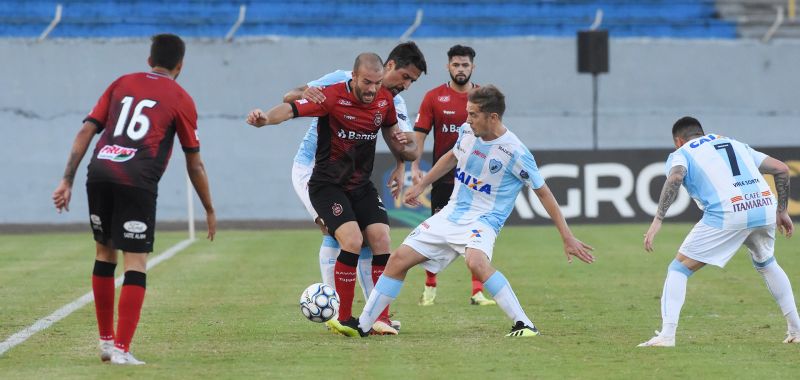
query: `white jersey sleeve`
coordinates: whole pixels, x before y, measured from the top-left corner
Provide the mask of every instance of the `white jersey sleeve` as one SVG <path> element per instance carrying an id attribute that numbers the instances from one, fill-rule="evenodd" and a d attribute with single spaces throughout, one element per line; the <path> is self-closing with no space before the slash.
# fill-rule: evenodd
<path id="1" fill-rule="evenodd" d="M 520 156 L 515 162 L 512 170 L 512 174 L 525 184 L 534 189 L 538 189 L 544 186 L 545 182 L 540 173 L 532 153 L 527 149 L 521 149 L 516 153 Z"/>
<path id="2" fill-rule="evenodd" d="M 310 126 L 305 135 L 294 158 L 294 162 L 306 166 L 313 166 L 317 147 L 317 127 L 318 117 L 311 120 Z M 310 87 L 323 87 L 346 81 L 352 78 L 352 71 L 339 70 L 326 74 L 316 80 L 306 83 Z"/>
<path id="3" fill-rule="evenodd" d="M 413 132 L 413 126 L 409 122 L 408 113 L 406 103 L 404 99 L 399 95 L 394 95 L 394 103 L 397 115 L 398 125 L 399 129 L 404 132 Z"/>

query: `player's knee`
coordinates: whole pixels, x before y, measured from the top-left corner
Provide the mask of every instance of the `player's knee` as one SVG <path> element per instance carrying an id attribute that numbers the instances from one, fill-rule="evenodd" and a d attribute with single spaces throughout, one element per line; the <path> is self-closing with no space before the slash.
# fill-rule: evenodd
<path id="1" fill-rule="evenodd" d="M 369 237 L 370 241 L 370 246 L 373 247 L 374 254 L 378 254 L 389 253 L 391 244 L 391 239 L 388 233 L 382 233 L 380 234 L 373 234 Z"/>
<path id="2" fill-rule="evenodd" d="M 356 253 L 360 252 L 363 242 L 363 237 L 359 234 L 344 234 L 341 236 L 337 236 L 337 239 L 342 250 L 350 252 Z"/>
<path id="3" fill-rule="evenodd" d="M 486 257 L 479 254 L 471 254 L 466 257 L 466 264 L 469 270 L 475 275 L 479 276 L 485 273 L 492 268 Z"/>

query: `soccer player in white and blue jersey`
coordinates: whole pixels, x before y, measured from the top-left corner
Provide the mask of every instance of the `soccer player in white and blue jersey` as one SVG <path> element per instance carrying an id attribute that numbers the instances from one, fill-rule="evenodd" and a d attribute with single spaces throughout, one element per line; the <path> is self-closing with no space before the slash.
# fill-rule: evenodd
<path id="1" fill-rule="evenodd" d="M 296 193 L 316 224 L 320 227 L 323 234 L 323 240 L 319 250 L 319 263 L 323 282 L 335 287 L 334 280 L 334 267 L 340 252 L 339 242 L 329 235 L 325 226 L 321 222 L 309 199 L 308 184 L 314 166 L 317 147 L 317 118 L 314 118 L 302 141 L 295 157 L 292 169 L 292 182 Z M 389 54 L 386 62 L 382 85 L 394 95 L 394 103 L 397 114 L 398 126 L 406 135 L 408 139 L 413 139 L 413 126 L 409 123 L 406 103 L 399 93 L 409 88 L 427 69 L 424 56 L 414 42 L 406 42 L 397 45 Z M 302 98 L 318 103 L 325 101 L 320 89 L 324 87 L 352 79 L 352 70 L 336 70 L 293 90 L 284 95 L 283 101 L 288 103 Z M 383 268 L 386 264 L 389 255 L 374 256 L 369 247 L 363 247 L 358 256 L 358 280 L 366 300 L 374 285 L 373 276 L 373 261 L 376 261 L 376 267 Z M 387 185 L 392 188 L 392 193 L 396 198 L 401 193 L 405 175 L 405 163 L 398 158 L 396 167 L 390 176 Z M 375 329 L 384 334 L 396 334 L 400 323 L 383 318 L 376 323 Z"/>
<path id="2" fill-rule="evenodd" d="M 788 331 L 784 343 L 800 343 L 800 320 L 789 279 L 774 258 L 775 226 L 788 238 L 793 234 L 793 224 L 787 209 L 789 193 L 789 169 L 784 163 L 755 150 L 736 140 L 715 134 L 705 134 L 698 120 L 684 116 L 673 125 L 672 134 L 676 148 L 667 161 L 667 179 L 662 190 L 656 215 L 644 239 L 645 250 L 653 252 L 653 241 L 669 208 L 676 198 L 682 184 L 704 211 L 702 219 L 694 226 L 680 247 L 676 256 L 669 266 L 661 300 L 662 330 L 639 347 L 671 347 L 675 345 L 675 336 L 680 312 L 685 299 L 688 277 L 707 264 L 723 267 L 743 244 L 748 248 L 755 269 L 761 274 L 787 321 Z M 777 201 L 762 174 L 773 174 Z"/>
<path id="3" fill-rule="evenodd" d="M 507 336 L 529 337 L 538 335 L 538 330 L 523 310 L 507 279 L 490 264 L 496 237 L 512 210 L 516 199 L 523 186 L 531 186 L 561 234 L 568 261 L 574 256 L 587 263 L 594 262 L 590 247 L 573 236 L 553 195 L 540 175 L 532 154 L 516 136 L 503 125 L 502 118 L 505 108 L 504 95 L 495 87 L 490 85 L 470 91 L 467 105 L 467 122 L 461 126 L 457 142 L 451 151 L 442 156 L 424 178 L 407 191 L 405 201 L 410 204 L 418 204 L 418 197 L 426 187 L 443 175 L 455 172 L 455 186 L 449 202 L 443 209 L 419 225 L 391 256 L 386 269 L 375 286 L 356 325 L 342 324 L 341 333 L 350 336 L 365 336 L 382 309 L 397 297 L 408 270 L 419 263 L 429 271 L 438 273 L 459 256 L 464 256 L 469 269 L 483 284 L 514 324 Z"/>

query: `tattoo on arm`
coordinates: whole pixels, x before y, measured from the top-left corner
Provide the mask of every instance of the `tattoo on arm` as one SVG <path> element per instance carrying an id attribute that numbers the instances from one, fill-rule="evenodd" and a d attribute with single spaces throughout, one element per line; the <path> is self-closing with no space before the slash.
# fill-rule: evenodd
<path id="1" fill-rule="evenodd" d="M 72 151 L 69 158 L 63 177 L 64 180 L 70 184 L 72 184 L 79 164 L 83 156 L 80 152 Z"/>
<path id="2" fill-rule="evenodd" d="M 678 195 L 683 179 L 687 173 L 687 169 L 682 166 L 674 166 L 670 172 L 664 185 L 660 196 L 658 208 L 656 216 L 659 220 L 663 220 L 669 208 L 676 199 Z"/>
<path id="3" fill-rule="evenodd" d="M 774 175 L 774 179 L 777 195 L 778 200 L 777 209 L 778 212 L 782 212 L 787 209 L 788 201 L 790 190 L 790 183 L 788 173 L 778 173 Z"/>

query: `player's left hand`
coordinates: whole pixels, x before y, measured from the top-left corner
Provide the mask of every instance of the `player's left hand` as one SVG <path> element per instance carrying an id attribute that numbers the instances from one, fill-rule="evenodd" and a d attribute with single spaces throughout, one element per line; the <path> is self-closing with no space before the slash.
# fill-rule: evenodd
<path id="1" fill-rule="evenodd" d="M 644 235 L 644 247 L 647 252 L 653 252 L 654 248 L 653 247 L 654 238 L 661 228 L 662 222 L 659 218 L 654 218 L 654 219 L 650 226 L 648 230 Z"/>
<path id="2" fill-rule="evenodd" d="M 216 218 L 215 213 L 212 209 L 212 211 L 207 211 L 206 214 L 206 218 L 208 231 L 207 238 L 208 240 L 213 241 L 216 233 Z"/>
<path id="3" fill-rule="evenodd" d="M 392 172 L 390 175 L 386 185 L 390 190 L 393 198 L 398 199 L 402 192 L 404 187 L 405 177 L 405 162 L 400 162 Z"/>
<path id="4" fill-rule="evenodd" d="M 574 237 L 570 237 L 564 242 L 564 246 L 565 254 L 569 263 L 571 263 L 573 256 L 577 258 L 586 263 L 592 263 L 595 261 L 595 257 L 589 252 L 593 251 L 593 247 L 586 244 Z"/>
<path id="5" fill-rule="evenodd" d="M 408 205 L 413 207 L 417 207 L 421 205 L 421 203 L 418 198 L 424 189 L 420 183 L 414 185 L 407 189 L 405 196 L 404 203 Z"/>
<path id="6" fill-rule="evenodd" d="M 246 122 L 251 125 L 257 127 L 261 127 L 267 124 L 267 118 L 265 113 L 260 109 L 254 109 L 247 115 Z"/>
<path id="7" fill-rule="evenodd" d="M 69 211 L 69 205 L 71 198 L 71 185 L 66 182 L 67 181 L 62 180 L 54 192 L 52 196 L 53 202 L 59 214 L 62 210 Z"/>
<path id="8" fill-rule="evenodd" d="M 777 228 L 786 238 L 790 238 L 793 234 L 794 227 L 791 218 L 785 210 L 784 212 L 778 213 L 776 220 Z"/>

